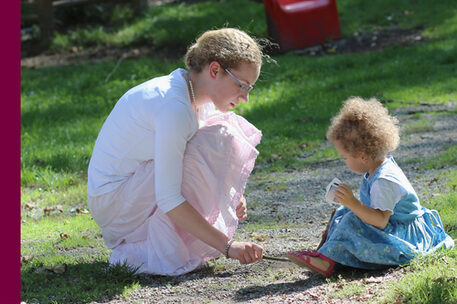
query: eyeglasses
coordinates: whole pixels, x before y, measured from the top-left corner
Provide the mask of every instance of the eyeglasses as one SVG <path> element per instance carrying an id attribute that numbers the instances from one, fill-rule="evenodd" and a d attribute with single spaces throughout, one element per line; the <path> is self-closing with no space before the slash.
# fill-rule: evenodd
<path id="1" fill-rule="evenodd" d="M 240 89 L 245 91 L 249 93 L 254 87 L 253 85 L 246 85 L 244 84 L 234 75 L 226 68 L 224 68 L 225 72 L 231 76 L 236 82 L 239 85 Z"/>

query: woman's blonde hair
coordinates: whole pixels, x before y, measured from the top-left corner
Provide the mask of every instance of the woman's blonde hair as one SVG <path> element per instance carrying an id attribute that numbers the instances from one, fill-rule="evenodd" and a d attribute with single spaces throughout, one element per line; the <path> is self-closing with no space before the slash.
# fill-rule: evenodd
<path id="1" fill-rule="evenodd" d="M 198 38 L 194 44 L 189 47 L 185 56 L 185 64 L 190 71 L 201 72 L 204 67 L 211 62 L 216 61 L 224 68 L 235 68 L 241 63 L 252 63 L 261 68 L 263 54 L 259 45 L 254 39 L 244 32 L 240 30 L 232 28 L 223 28 L 216 30 L 211 30 L 204 33 Z"/>
<path id="2" fill-rule="evenodd" d="M 344 102 L 344 104 L 337 116 L 332 119 L 332 123 L 327 132 L 327 139 L 333 143 L 338 142 L 343 148 L 347 152 L 356 158 L 361 153 L 373 160 L 381 160 L 390 152 L 394 150 L 398 147 L 400 139 L 399 134 L 398 119 L 388 114 L 388 110 L 375 98 L 365 100 L 359 97 L 352 97 Z"/>

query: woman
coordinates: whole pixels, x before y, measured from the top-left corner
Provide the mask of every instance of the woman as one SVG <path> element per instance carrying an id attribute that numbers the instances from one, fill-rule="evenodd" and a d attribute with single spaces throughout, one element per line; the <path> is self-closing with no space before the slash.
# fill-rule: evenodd
<path id="1" fill-rule="evenodd" d="M 157 274 L 177 275 L 194 270 L 210 259 L 224 253 L 227 257 L 237 259 L 244 265 L 262 259 L 262 247 L 249 242 L 234 242 L 232 238 L 239 220 L 246 219 L 246 202 L 242 194 L 258 152 L 254 148 L 260 140 L 261 132 L 242 118 L 228 111 L 238 105 L 240 101 L 248 102 L 249 93 L 259 76 L 262 63 L 262 52 L 258 44 L 244 32 L 236 29 L 225 28 L 206 32 L 188 49 L 185 59 L 187 70 L 178 69 L 166 76 L 155 78 L 133 88 L 123 95 L 106 120 L 97 138 L 88 170 L 88 203 L 92 216 L 100 227 L 107 246 L 114 249 L 109 263 L 126 263 L 142 272 Z"/>

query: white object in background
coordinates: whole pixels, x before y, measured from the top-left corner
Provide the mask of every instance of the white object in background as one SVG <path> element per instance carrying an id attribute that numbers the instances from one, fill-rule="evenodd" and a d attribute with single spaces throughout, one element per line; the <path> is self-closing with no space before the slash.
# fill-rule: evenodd
<path id="1" fill-rule="evenodd" d="M 326 193 L 325 198 L 327 202 L 331 203 L 336 202 L 334 203 L 339 203 L 337 199 L 335 197 L 335 191 L 342 182 L 337 178 L 335 178 L 327 185 L 326 189 Z"/>

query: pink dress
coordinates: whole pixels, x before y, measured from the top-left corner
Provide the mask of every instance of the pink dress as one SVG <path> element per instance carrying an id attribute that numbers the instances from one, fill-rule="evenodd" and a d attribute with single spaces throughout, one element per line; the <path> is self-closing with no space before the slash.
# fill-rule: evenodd
<path id="1" fill-rule="evenodd" d="M 242 117 L 231 113 L 216 113 L 206 119 L 201 127 L 187 144 L 183 164 L 182 195 L 209 223 L 232 239 L 238 224 L 238 219 L 235 210 L 243 193 L 249 176 L 253 168 L 258 152 L 254 147 L 260 142 L 261 132 Z M 139 267 L 138 272 L 167 275 L 178 275 L 194 270 L 213 258 L 218 257 L 221 253 L 175 225 L 155 204 L 154 187 L 153 160 L 141 164 L 134 174 L 118 189 L 105 196 L 95 205 L 112 204 L 114 200 L 119 202 L 120 213 L 106 226 L 100 225 L 104 234 L 113 236 L 119 240 L 118 245 L 114 247 L 110 260 L 110 264 L 125 263 L 133 267 Z"/>

